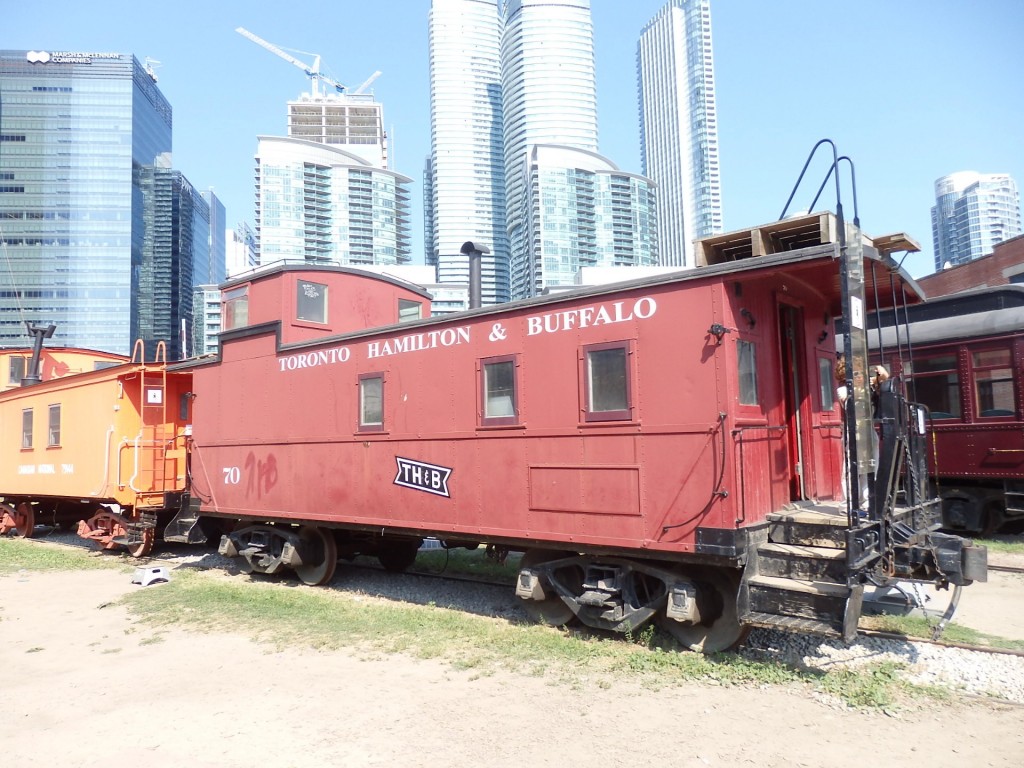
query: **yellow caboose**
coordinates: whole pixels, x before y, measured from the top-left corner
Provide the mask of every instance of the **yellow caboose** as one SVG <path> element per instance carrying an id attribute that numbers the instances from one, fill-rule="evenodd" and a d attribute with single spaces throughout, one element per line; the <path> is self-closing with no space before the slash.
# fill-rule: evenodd
<path id="1" fill-rule="evenodd" d="M 30 349 L 0 349 L 0 534 L 15 529 L 20 536 L 31 536 L 37 524 L 78 527 L 79 534 L 109 549 L 124 545 L 136 557 L 150 552 L 160 517 L 172 515 L 180 505 L 187 478 L 186 440 L 190 431 L 191 373 L 168 371 L 162 344 L 157 350 L 156 361 L 148 363 L 140 341 L 132 358 L 87 350 L 49 348 L 43 351 L 38 369 L 41 382 L 27 386 L 17 386 L 32 363 Z"/>

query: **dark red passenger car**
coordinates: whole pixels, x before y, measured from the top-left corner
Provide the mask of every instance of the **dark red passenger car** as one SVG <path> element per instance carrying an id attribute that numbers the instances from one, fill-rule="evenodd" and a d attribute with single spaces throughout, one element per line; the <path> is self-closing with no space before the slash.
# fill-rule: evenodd
<path id="1" fill-rule="evenodd" d="M 890 351 L 887 361 L 894 373 L 905 375 L 910 396 L 929 408 L 933 444 L 928 454 L 930 474 L 943 501 L 943 526 L 949 530 L 989 534 L 1004 526 L 1024 528 L 1024 285 L 1007 285 L 952 294 L 907 307 L 905 327 L 897 339 L 892 311 L 879 314 L 882 341 Z M 891 355 L 898 343 L 912 354 L 912 364 L 902 365 Z"/>

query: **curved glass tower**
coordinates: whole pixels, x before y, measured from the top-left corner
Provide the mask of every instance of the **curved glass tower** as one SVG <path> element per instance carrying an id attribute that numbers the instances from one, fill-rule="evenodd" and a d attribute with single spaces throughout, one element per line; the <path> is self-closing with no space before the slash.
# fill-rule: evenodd
<path id="1" fill-rule="evenodd" d="M 468 256 L 460 252 L 467 240 L 487 247 L 491 253 L 482 257 L 482 304 L 487 305 L 509 300 L 509 258 L 505 219 L 505 170 L 503 160 L 500 56 L 501 24 L 496 0 L 432 0 L 428 23 L 431 96 L 431 154 L 425 172 L 424 198 L 426 263 L 436 266 L 439 283 L 469 283 Z"/>
<path id="2" fill-rule="evenodd" d="M 505 155 L 507 228 L 511 255 L 512 291 L 513 299 L 533 295 L 531 274 L 537 271 L 530 266 L 531 250 L 522 200 L 527 189 L 531 147 L 535 145 L 559 145 L 594 152 L 598 149 L 595 65 L 589 0 L 509 0 L 504 5 L 504 26 L 501 45 L 501 87 L 504 110 L 503 142 Z"/>

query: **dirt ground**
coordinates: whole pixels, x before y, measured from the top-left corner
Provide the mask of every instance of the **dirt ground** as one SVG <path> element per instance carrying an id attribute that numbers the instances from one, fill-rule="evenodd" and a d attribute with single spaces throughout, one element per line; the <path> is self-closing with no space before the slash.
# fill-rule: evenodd
<path id="1" fill-rule="evenodd" d="M 710 766 L 793 766 L 843 768 L 898 765 L 1018 767 L 1024 763 L 1024 708 L 971 699 L 889 714 L 852 711 L 794 688 L 738 689 L 695 684 L 654 691 L 623 683 L 605 687 L 581 672 L 580 683 L 566 687 L 541 678 L 456 671 L 441 663 L 400 657 L 365 658 L 350 652 L 278 651 L 236 635 L 161 632 L 161 638 L 111 602 L 138 586 L 116 570 L 72 573 L 22 573 L 0 578 L 0 709 L 0 764 L 6 768 L 96 766 L 106 768 L 225 768 L 331 766 L 566 767 L 629 764 L 682 768 Z"/>

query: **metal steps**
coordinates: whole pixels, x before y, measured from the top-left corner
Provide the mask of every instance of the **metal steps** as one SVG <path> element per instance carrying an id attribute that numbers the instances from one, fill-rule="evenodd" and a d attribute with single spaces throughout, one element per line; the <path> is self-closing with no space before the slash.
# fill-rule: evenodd
<path id="1" fill-rule="evenodd" d="M 740 589 L 739 602 L 740 620 L 748 625 L 843 638 L 850 642 L 855 635 L 863 598 L 863 585 L 850 581 L 846 545 L 848 529 L 846 514 L 836 514 L 836 509 L 809 505 L 768 516 L 768 525 L 746 567 Z"/>
<path id="2" fill-rule="evenodd" d="M 164 541 L 191 544 L 202 544 L 207 542 L 207 536 L 200 524 L 198 512 L 187 503 L 182 505 L 175 517 L 166 525 L 163 534 Z"/>

